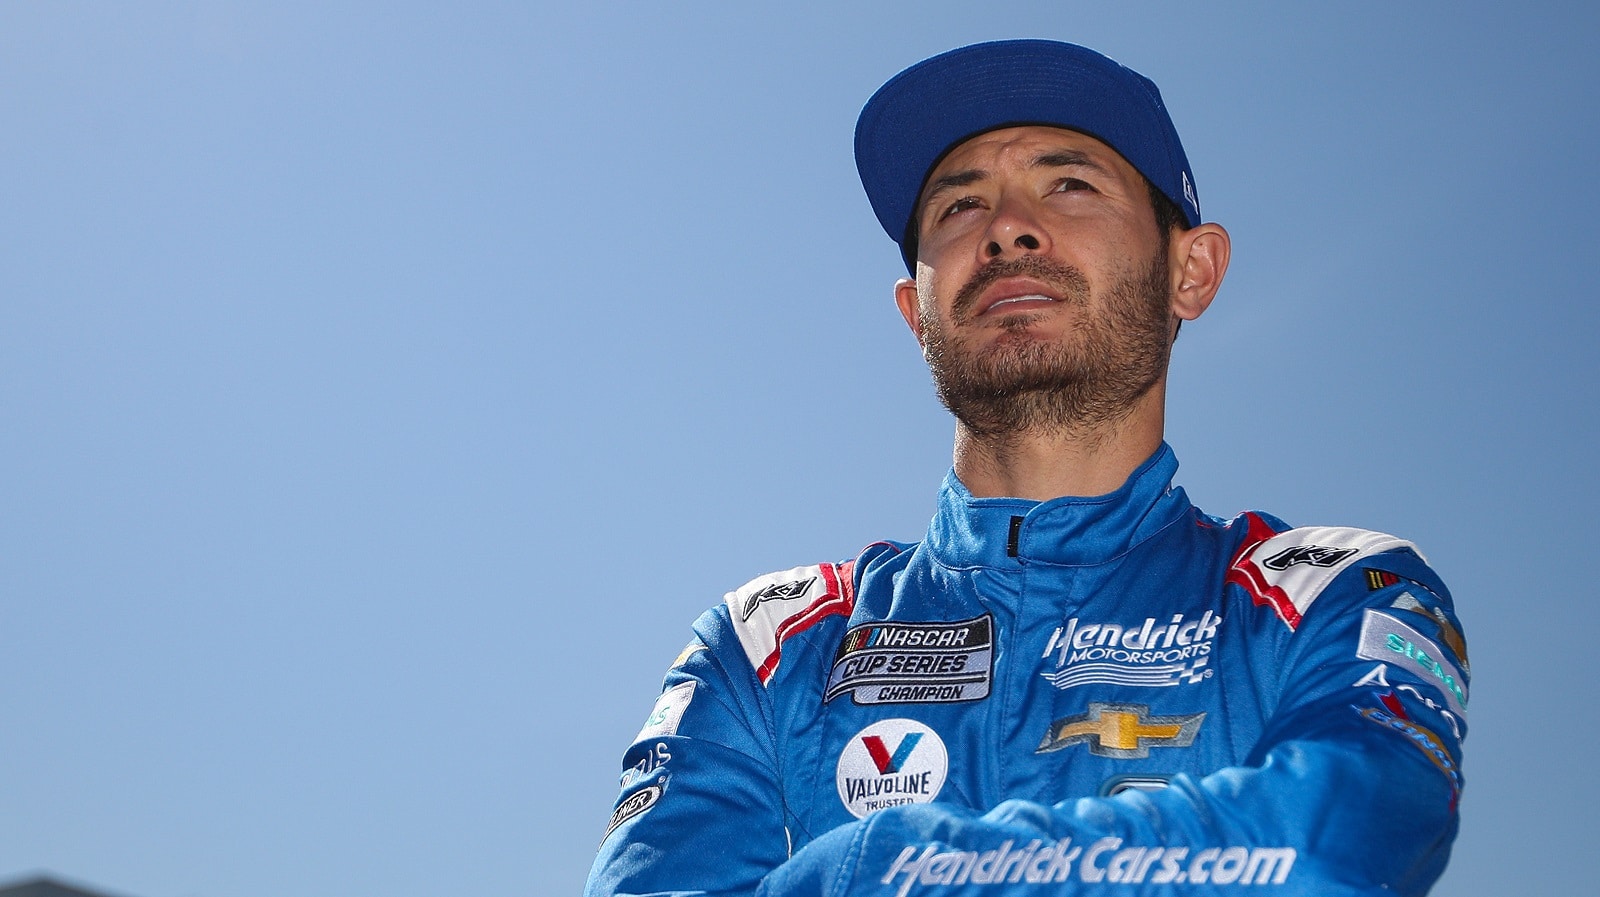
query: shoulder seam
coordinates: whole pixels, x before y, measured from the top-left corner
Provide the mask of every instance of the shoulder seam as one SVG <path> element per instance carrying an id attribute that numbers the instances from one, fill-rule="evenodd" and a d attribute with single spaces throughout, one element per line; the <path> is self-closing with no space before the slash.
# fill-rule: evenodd
<path id="1" fill-rule="evenodd" d="M 1350 527 L 1301 527 L 1278 532 L 1256 513 L 1245 513 L 1247 533 L 1226 573 L 1225 581 L 1242 587 L 1256 605 L 1268 605 L 1291 630 L 1297 629 L 1304 614 L 1332 580 L 1363 558 L 1400 549 L 1408 549 L 1420 555 L 1413 543 L 1384 533 Z"/>
<path id="2" fill-rule="evenodd" d="M 828 563 L 790 569 L 758 577 L 723 597 L 736 635 L 759 682 L 766 687 L 775 674 L 781 661 L 784 642 L 831 616 L 850 614 L 854 606 L 853 561 L 842 564 Z"/>

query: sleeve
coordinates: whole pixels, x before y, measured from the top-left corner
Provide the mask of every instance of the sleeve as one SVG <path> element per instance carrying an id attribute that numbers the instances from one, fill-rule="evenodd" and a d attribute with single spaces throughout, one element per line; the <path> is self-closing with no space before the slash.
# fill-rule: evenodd
<path id="1" fill-rule="evenodd" d="M 704 613 L 694 626 L 696 636 L 669 670 L 654 708 L 624 756 L 621 792 L 588 879 L 584 897 L 665 897 L 669 895 L 721 897 L 753 894 L 763 876 L 790 858 L 790 840 L 782 783 L 784 768 L 775 732 L 773 703 L 766 690 L 784 655 L 784 640 L 832 616 L 847 616 L 853 601 L 850 563 L 797 568 L 760 577 L 724 596 L 724 604 Z"/>
<path id="2" fill-rule="evenodd" d="M 1445 587 L 1408 544 L 1362 531 L 1321 529 L 1313 542 L 1296 530 L 1267 541 L 1255 557 L 1276 560 L 1286 548 L 1322 549 L 1281 556 L 1289 575 L 1258 584 L 1281 589 L 1281 676 L 1275 711 L 1244 763 L 1195 779 L 1179 775 L 1167 789 L 1070 800 L 1051 806 L 1011 800 L 986 813 L 929 803 L 885 810 L 821 836 L 764 879 L 760 894 L 782 897 L 885 895 L 1135 894 L 1190 895 L 1233 893 L 1242 888 L 1285 895 L 1422 895 L 1440 877 L 1457 830 L 1468 672 L 1464 642 Z"/>
<path id="3" fill-rule="evenodd" d="M 719 656 L 728 646 L 716 637 L 720 629 L 713 609 L 696 624 L 697 635 L 667 674 L 659 699 L 623 759 L 622 788 L 587 881 L 585 897 L 624 897 L 630 895 L 729 895 L 750 893 L 765 873 L 784 862 L 789 854 L 772 745 L 755 690 L 739 680 L 740 664 L 723 665 Z"/>

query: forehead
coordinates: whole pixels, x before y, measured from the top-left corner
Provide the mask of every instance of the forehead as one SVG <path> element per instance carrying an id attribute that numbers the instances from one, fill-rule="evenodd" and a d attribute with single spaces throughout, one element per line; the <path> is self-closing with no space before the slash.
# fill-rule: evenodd
<path id="1" fill-rule="evenodd" d="M 1043 156 L 1064 151 L 1081 155 L 1089 165 L 1106 169 L 1107 173 L 1130 179 L 1140 179 L 1140 175 L 1119 153 L 1103 142 L 1087 134 L 1059 127 L 1030 125 L 1003 128 L 985 132 L 959 143 L 940 160 L 928 174 L 923 191 L 941 178 L 957 172 L 976 172 L 980 175 L 1002 167 L 1014 166 L 1029 167 Z"/>

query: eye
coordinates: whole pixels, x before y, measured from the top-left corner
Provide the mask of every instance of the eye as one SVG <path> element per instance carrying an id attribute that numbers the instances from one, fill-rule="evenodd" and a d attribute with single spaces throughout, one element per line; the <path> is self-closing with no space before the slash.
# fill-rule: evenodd
<path id="1" fill-rule="evenodd" d="M 942 220 L 958 213 L 979 207 L 981 204 L 977 197 L 967 196 L 955 200 L 945 207 L 938 217 Z"/>
<path id="2" fill-rule="evenodd" d="M 1051 192 L 1060 193 L 1079 191 L 1094 191 L 1094 187 L 1087 182 L 1077 178 L 1068 177 L 1064 178 L 1057 182 Z"/>

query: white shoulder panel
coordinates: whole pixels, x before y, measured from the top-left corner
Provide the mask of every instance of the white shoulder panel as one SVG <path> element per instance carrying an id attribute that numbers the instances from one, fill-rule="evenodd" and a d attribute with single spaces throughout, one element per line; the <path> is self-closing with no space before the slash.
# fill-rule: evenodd
<path id="1" fill-rule="evenodd" d="M 795 568 L 762 576 L 725 595 L 725 600 L 737 636 L 760 681 L 765 684 L 778 667 L 783 639 L 807 628 L 818 620 L 834 614 L 849 614 L 853 602 L 849 593 L 848 570 L 842 578 L 840 569 L 832 563 Z"/>
<path id="2" fill-rule="evenodd" d="M 1249 548 L 1234 563 L 1230 577 L 1251 592 L 1257 602 L 1271 605 L 1291 629 L 1297 627 L 1301 617 L 1331 581 L 1363 557 L 1401 548 L 1417 549 L 1413 543 L 1384 533 L 1349 527 L 1302 527 L 1280 533 Z"/>

